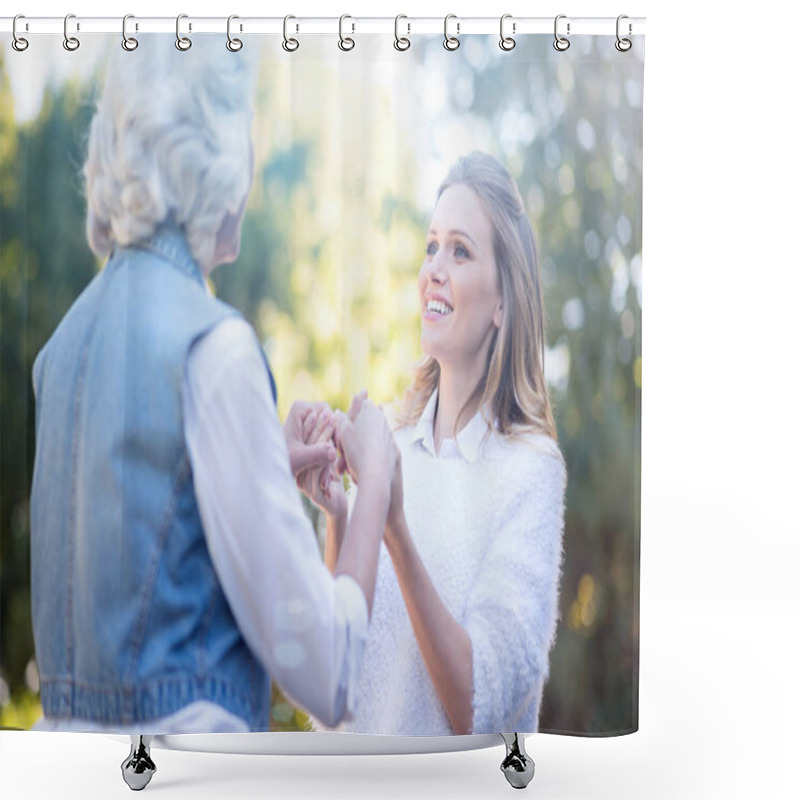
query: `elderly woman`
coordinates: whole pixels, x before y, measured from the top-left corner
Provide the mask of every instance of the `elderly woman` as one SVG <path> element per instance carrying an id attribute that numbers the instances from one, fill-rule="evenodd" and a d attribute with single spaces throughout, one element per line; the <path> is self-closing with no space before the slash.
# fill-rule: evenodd
<path id="1" fill-rule="evenodd" d="M 333 574 L 324 565 L 294 482 L 300 470 L 336 459 L 332 443 L 307 446 L 302 441 L 303 425 L 330 420 L 321 405 L 295 404 L 283 428 L 278 419 L 272 375 L 253 331 L 238 313 L 209 294 L 205 280 L 216 265 L 237 258 L 242 218 L 252 179 L 251 67 L 216 43 L 211 55 L 200 41 L 183 54 L 165 37 L 151 41 L 146 53 L 116 53 L 91 127 L 85 168 L 89 243 L 106 264 L 75 302 L 35 361 L 36 451 L 31 506 L 32 590 L 34 633 L 44 715 L 37 728 L 152 733 L 244 731 L 269 729 L 270 675 L 301 706 L 333 725 L 352 712 L 396 458 L 391 432 L 381 411 L 359 396 L 341 426 L 337 443 L 364 491 L 348 525 Z"/>

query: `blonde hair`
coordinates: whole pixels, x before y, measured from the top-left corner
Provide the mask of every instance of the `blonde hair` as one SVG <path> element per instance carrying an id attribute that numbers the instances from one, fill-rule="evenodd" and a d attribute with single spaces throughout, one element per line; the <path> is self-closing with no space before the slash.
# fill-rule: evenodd
<path id="1" fill-rule="evenodd" d="M 250 152 L 251 102 L 253 70 L 250 59 L 228 53 L 219 37 L 198 37 L 189 51 L 179 52 L 174 45 L 174 36 L 156 35 L 135 52 L 123 52 L 119 47 L 111 57 L 105 86 L 90 127 L 87 156 L 83 171 L 87 201 L 87 238 L 92 251 L 101 258 L 108 255 L 115 243 L 124 246 L 147 240 L 167 219 L 183 230 L 192 255 L 202 268 L 211 268 L 216 249 L 216 236 L 227 214 L 236 214 L 248 193 L 251 175 Z"/>
<path id="2" fill-rule="evenodd" d="M 438 190 L 437 201 L 448 187 L 460 184 L 473 188 L 492 222 L 494 252 L 503 307 L 502 322 L 492 341 L 483 378 L 462 409 L 456 421 L 458 431 L 461 414 L 478 398 L 483 413 L 492 415 L 485 421 L 502 435 L 512 437 L 535 433 L 556 439 L 556 429 L 544 376 L 545 329 L 544 310 L 534 236 L 516 183 L 508 171 L 493 157 L 481 152 L 474 152 L 455 163 Z M 440 369 L 434 357 L 425 356 L 416 369 L 412 382 L 398 408 L 397 416 L 399 427 L 416 424 L 438 384 Z"/>

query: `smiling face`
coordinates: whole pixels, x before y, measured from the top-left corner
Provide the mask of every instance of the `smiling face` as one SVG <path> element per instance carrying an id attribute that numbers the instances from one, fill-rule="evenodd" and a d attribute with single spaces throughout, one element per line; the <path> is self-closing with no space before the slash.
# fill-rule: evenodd
<path id="1" fill-rule="evenodd" d="M 426 240 L 426 256 L 419 273 L 418 284 L 422 316 L 422 348 L 444 368 L 464 370 L 482 376 L 495 330 L 499 328 L 502 320 L 502 306 L 497 266 L 494 255 L 492 223 L 475 191 L 465 184 L 455 184 L 444 190 L 438 201 Z"/>

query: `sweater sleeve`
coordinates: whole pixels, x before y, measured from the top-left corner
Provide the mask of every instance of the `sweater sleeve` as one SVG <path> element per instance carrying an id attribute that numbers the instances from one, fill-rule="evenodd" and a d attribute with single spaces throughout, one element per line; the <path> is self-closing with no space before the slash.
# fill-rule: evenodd
<path id="1" fill-rule="evenodd" d="M 554 640 L 558 610 L 558 593 L 562 553 L 565 475 L 563 460 L 557 455 L 534 453 L 516 473 L 514 485 L 500 491 L 505 500 L 500 504 L 492 526 L 489 543 L 466 607 L 464 624 L 472 643 L 473 675 L 473 733 L 532 732 L 537 731 L 539 703 L 548 672 L 549 652 Z"/>

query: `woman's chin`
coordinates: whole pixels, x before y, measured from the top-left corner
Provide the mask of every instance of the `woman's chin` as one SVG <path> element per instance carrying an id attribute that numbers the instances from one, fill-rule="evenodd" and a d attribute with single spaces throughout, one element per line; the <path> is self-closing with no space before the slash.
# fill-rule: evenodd
<path id="1" fill-rule="evenodd" d="M 442 351 L 441 343 L 437 342 L 436 337 L 429 335 L 430 332 L 423 329 L 421 340 L 421 348 L 424 354 L 435 360 L 439 361 Z"/>

